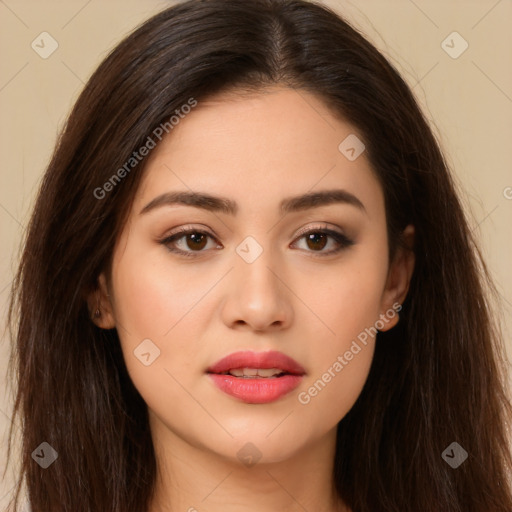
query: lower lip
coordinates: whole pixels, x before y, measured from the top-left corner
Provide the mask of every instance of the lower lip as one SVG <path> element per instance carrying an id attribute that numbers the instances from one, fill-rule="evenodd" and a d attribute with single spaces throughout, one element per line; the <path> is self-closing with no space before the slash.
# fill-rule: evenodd
<path id="1" fill-rule="evenodd" d="M 209 373 L 209 376 L 217 387 L 225 393 L 241 400 L 246 403 L 257 404 L 269 403 L 275 401 L 289 393 L 299 385 L 303 377 L 300 375 L 294 375 L 288 374 L 281 377 L 271 378 L 251 378 L 235 377 L 231 375 Z"/>

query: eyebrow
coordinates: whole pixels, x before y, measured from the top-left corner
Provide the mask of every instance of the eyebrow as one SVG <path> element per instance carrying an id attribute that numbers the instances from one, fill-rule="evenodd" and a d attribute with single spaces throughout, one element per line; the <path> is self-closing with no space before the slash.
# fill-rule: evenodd
<path id="1" fill-rule="evenodd" d="M 144 214 L 157 208 L 165 206 L 181 205 L 190 206 L 203 209 L 214 212 L 219 212 L 231 215 L 236 215 L 238 210 L 238 206 L 236 202 L 228 198 L 215 196 L 206 193 L 187 191 L 175 191 L 162 194 L 156 197 L 147 204 L 139 213 Z M 353 206 L 366 213 L 366 210 L 362 202 L 354 195 L 343 189 L 334 189 L 308 193 L 303 195 L 286 198 L 280 202 L 279 209 L 281 213 L 290 213 L 338 203 L 345 204 Z"/>

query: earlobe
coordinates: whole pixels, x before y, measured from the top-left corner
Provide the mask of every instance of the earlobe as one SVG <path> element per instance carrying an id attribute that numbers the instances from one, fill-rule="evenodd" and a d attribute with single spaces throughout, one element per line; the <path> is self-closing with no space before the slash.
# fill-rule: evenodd
<path id="1" fill-rule="evenodd" d="M 398 247 L 393 261 L 390 265 L 386 285 L 382 297 L 381 307 L 384 315 L 386 311 L 392 310 L 397 313 L 401 307 L 397 310 L 397 305 L 403 304 L 407 295 L 414 268 L 415 261 L 414 246 L 414 235 L 415 231 L 413 225 L 408 225 L 402 233 L 403 246 Z M 386 323 L 385 328 L 379 330 L 385 331 L 390 329 L 396 325 L 400 316 L 396 314 Z"/>
<path id="2" fill-rule="evenodd" d="M 98 286 L 96 290 L 89 295 L 88 302 L 89 309 L 93 323 L 99 327 L 105 329 L 111 329 L 115 327 L 115 320 L 111 301 L 105 276 L 103 272 L 98 279 Z"/>
<path id="3" fill-rule="evenodd" d="M 378 330 L 382 332 L 390 330 L 398 324 L 399 320 L 399 314 L 398 309 L 392 308 L 393 309 L 388 309 L 384 315 L 385 320 L 381 322 L 383 325 L 382 329 L 378 326 Z"/>

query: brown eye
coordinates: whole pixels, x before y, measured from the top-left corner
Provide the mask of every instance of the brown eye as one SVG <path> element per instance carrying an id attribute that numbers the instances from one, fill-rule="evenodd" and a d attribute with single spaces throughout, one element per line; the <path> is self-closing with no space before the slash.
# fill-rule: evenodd
<path id="1" fill-rule="evenodd" d="M 302 234 L 298 239 L 300 241 L 305 240 L 306 250 L 308 252 L 318 253 L 318 256 L 325 256 L 333 254 L 354 245 L 354 242 L 343 234 L 336 231 L 324 228 L 325 229 L 315 229 Z M 331 240 L 334 244 L 334 247 L 327 250 L 323 250 L 329 245 L 332 245 Z"/>
<path id="2" fill-rule="evenodd" d="M 206 246 L 207 240 L 207 236 L 202 233 L 193 233 L 185 235 L 186 243 L 188 248 L 192 250 L 202 250 Z"/>
<path id="3" fill-rule="evenodd" d="M 328 235 L 324 233 L 309 233 L 306 237 L 308 247 L 314 250 L 322 250 L 327 244 Z"/>
<path id="4" fill-rule="evenodd" d="M 193 257 L 197 256 L 202 252 L 207 252 L 203 249 L 207 247 L 209 239 L 214 240 L 213 236 L 206 232 L 195 229 L 182 229 L 177 233 L 173 234 L 160 241 L 161 244 L 166 246 L 169 251 L 188 257 Z"/>

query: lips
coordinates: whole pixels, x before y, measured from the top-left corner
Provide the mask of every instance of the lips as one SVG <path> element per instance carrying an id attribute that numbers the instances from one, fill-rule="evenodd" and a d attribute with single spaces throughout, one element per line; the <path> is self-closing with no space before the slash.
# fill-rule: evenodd
<path id="1" fill-rule="evenodd" d="M 243 351 L 231 354 L 208 368 L 207 373 L 216 386 L 225 393 L 247 403 L 259 404 L 272 402 L 289 393 L 299 385 L 305 373 L 304 368 L 296 361 L 282 353 L 274 351 L 262 352 Z"/>
<path id="2" fill-rule="evenodd" d="M 246 368 L 248 369 L 277 370 L 284 374 L 301 375 L 305 374 L 304 368 L 296 361 L 283 353 L 275 351 L 262 352 L 242 351 L 233 353 L 220 360 L 206 370 L 209 373 L 217 374 L 228 373 L 233 370 L 237 370 Z"/>

